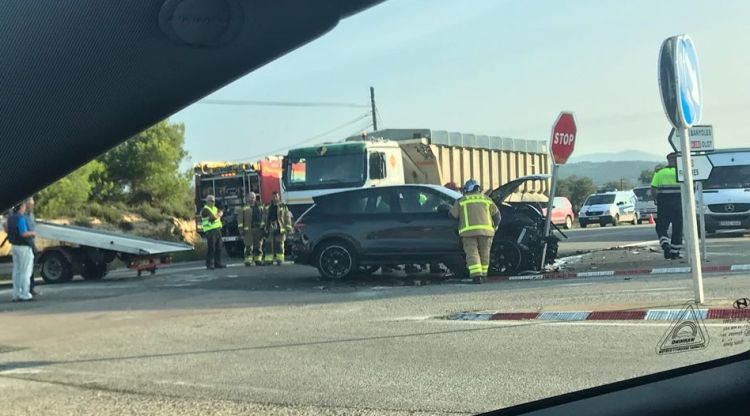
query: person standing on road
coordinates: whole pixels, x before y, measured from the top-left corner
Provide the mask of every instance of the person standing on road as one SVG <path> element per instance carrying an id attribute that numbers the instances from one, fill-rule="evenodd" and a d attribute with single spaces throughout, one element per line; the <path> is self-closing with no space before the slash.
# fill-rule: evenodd
<path id="1" fill-rule="evenodd" d="M 287 233 L 292 232 L 292 221 L 290 212 L 286 206 L 280 203 L 280 196 L 277 192 L 273 192 L 271 204 L 265 209 L 264 225 L 266 229 L 265 264 L 271 264 L 275 263 L 280 266 L 283 262 L 285 257 L 284 248 Z"/>
<path id="2" fill-rule="evenodd" d="M 35 232 L 30 230 L 29 231 L 26 214 L 30 199 L 23 201 L 9 218 L 6 224 L 6 230 L 8 237 L 8 241 L 13 245 L 11 250 L 13 265 L 12 273 L 13 289 L 12 301 L 28 301 L 33 300 L 33 296 L 30 292 L 30 277 L 33 271 L 34 257 L 32 246 L 32 240 L 35 236 Z"/>
<path id="3" fill-rule="evenodd" d="M 677 181 L 676 162 L 676 153 L 670 153 L 667 157 L 668 165 L 654 173 L 651 184 L 657 207 L 656 231 L 659 239 L 660 244 L 664 252 L 664 259 L 676 259 L 681 258 L 680 251 L 682 247 L 683 229 L 683 223 L 680 185 Z M 667 232 L 671 223 L 672 229 L 671 241 Z"/>
<path id="4" fill-rule="evenodd" d="M 35 202 L 33 198 L 28 198 L 26 202 L 27 202 L 26 213 L 26 220 L 29 231 L 35 232 L 36 228 L 36 224 L 34 212 Z M 30 292 L 33 296 L 37 296 L 40 294 L 35 290 L 34 273 L 33 265 L 32 268 L 30 278 Z M 38 251 L 36 245 L 36 236 L 29 238 L 34 258 L 36 259 L 38 255 Z"/>
<path id="5" fill-rule="evenodd" d="M 500 222 L 500 213 L 498 208 L 490 198 L 481 193 L 481 187 L 473 178 L 466 182 L 463 191 L 464 195 L 451 207 L 450 213 L 454 218 L 458 218 L 458 233 L 461 238 L 466 258 L 467 268 L 474 284 L 478 284 L 484 281 L 488 273 L 490 258 L 490 250 L 495 231 Z"/>
<path id="6" fill-rule="evenodd" d="M 238 226 L 243 237 L 244 247 L 244 262 L 245 266 L 250 266 L 254 264 L 259 266 L 263 264 L 263 243 L 264 225 L 263 221 L 265 209 L 259 201 L 255 192 L 251 192 L 246 195 L 246 205 L 242 208 L 242 212 L 237 216 L 238 220 Z"/>
<path id="7" fill-rule="evenodd" d="M 206 198 L 206 203 L 200 212 L 202 229 L 205 235 L 207 242 L 207 248 L 206 267 L 210 269 L 227 267 L 222 262 L 221 257 L 222 245 L 221 230 L 223 226 L 221 219 L 224 213 L 215 206 L 215 197 L 209 194 Z"/>

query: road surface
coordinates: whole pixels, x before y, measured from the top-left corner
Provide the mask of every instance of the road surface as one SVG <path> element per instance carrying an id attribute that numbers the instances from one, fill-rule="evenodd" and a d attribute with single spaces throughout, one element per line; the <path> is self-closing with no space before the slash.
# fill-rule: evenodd
<path id="1" fill-rule="evenodd" d="M 66 285 L 42 286 L 43 296 L 28 305 L 0 301 L 0 384 L 4 399 L 0 415 L 90 414 L 103 415 L 150 414 L 162 415 L 243 414 L 471 414 L 737 353 L 749 345 L 723 346 L 724 322 L 706 321 L 711 342 L 705 350 L 657 356 L 655 346 L 670 327 L 670 322 L 624 321 L 578 322 L 524 321 L 468 322 L 443 319 L 448 315 L 468 311 L 529 311 L 592 308 L 626 309 L 648 307 L 680 307 L 692 297 L 691 279 L 684 275 L 583 280 L 503 282 L 478 286 L 456 282 L 414 287 L 392 276 L 378 276 L 354 282 L 334 283 L 318 281 L 315 269 L 298 266 L 254 268 L 236 267 L 210 272 L 194 264 L 161 271 L 156 276 L 139 278 L 123 270 L 100 282 L 76 281 Z M 750 277 L 746 273 L 706 276 L 706 299 L 713 305 L 730 307 L 734 299 L 750 296 Z M 0 300 L 10 298 L 8 287 L 0 288 Z"/>

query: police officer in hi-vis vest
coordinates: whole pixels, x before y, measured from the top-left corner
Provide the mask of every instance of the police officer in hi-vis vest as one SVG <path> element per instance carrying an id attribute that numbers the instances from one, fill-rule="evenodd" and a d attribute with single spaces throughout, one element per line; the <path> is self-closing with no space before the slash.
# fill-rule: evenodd
<path id="1" fill-rule="evenodd" d="M 207 249 L 206 266 L 208 269 L 221 268 L 227 267 L 221 262 L 222 243 L 221 230 L 223 226 L 221 219 L 224 213 L 215 206 L 215 197 L 209 194 L 206 198 L 206 205 L 202 208 L 200 213 L 202 229 L 206 238 L 208 247 Z"/>
<path id="2" fill-rule="evenodd" d="M 473 283 L 483 283 L 488 273 L 490 258 L 490 250 L 495 231 L 500 222 L 500 213 L 498 208 L 490 198 L 481 193 L 481 187 L 473 178 L 466 182 L 463 190 L 465 194 L 451 208 L 450 213 L 453 217 L 458 218 L 458 231 L 461 238 L 466 258 L 467 267 Z"/>
<path id="3" fill-rule="evenodd" d="M 681 193 L 681 187 L 677 180 L 676 163 L 676 153 L 670 153 L 667 157 L 668 165 L 654 173 L 651 184 L 652 189 L 657 205 L 656 231 L 659 238 L 660 244 L 664 252 L 664 259 L 676 259 L 681 258 L 680 251 L 682 247 L 683 233 L 683 225 Z M 672 227 L 672 234 L 670 239 L 667 232 L 671 223 Z"/>

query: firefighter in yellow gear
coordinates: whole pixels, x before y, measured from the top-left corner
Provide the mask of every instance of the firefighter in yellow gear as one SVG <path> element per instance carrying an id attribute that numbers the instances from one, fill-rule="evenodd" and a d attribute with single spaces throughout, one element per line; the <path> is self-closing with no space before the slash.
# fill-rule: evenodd
<path id="1" fill-rule="evenodd" d="M 250 266 L 254 264 L 259 266 L 263 264 L 264 224 L 265 208 L 253 191 L 246 195 L 246 204 L 237 211 L 238 228 L 244 244 L 244 262 L 245 266 Z"/>
<path id="2" fill-rule="evenodd" d="M 264 259 L 265 264 L 273 264 L 274 262 L 278 265 L 282 264 L 284 260 L 284 246 L 287 234 L 292 231 L 292 221 L 291 214 L 287 206 L 280 203 L 280 197 L 277 191 L 272 194 L 272 200 L 265 210 L 263 223 L 265 228 L 265 242 Z"/>
<path id="3" fill-rule="evenodd" d="M 226 267 L 221 260 L 222 244 L 222 237 L 221 232 L 223 225 L 221 219 L 224 213 L 215 206 L 216 199 L 213 195 L 206 196 L 206 205 L 202 208 L 200 213 L 202 230 L 207 241 L 207 248 L 206 267 L 210 269 Z"/>
<path id="4" fill-rule="evenodd" d="M 458 233 L 461 238 L 465 254 L 468 271 L 473 283 L 479 284 L 485 280 L 488 273 L 490 260 L 490 251 L 496 228 L 500 222 L 500 213 L 498 208 L 490 198 L 481 193 L 481 187 L 475 180 L 471 179 L 464 186 L 464 195 L 451 208 L 450 213 L 454 218 L 458 218 Z"/>

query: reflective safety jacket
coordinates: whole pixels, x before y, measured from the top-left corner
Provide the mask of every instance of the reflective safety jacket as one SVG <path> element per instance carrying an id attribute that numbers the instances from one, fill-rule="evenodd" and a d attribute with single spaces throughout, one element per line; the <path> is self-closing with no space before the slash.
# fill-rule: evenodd
<path id="1" fill-rule="evenodd" d="M 253 210 L 254 206 L 250 205 L 246 205 L 240 209 L 238 209 L 237 216 L 239 231 L 247 231 L 251 228 L 264 228 L 265 208 L 266 207 L 259 203 L 256 205 L 258 215 L 256 218 L 253 214 Z"/>
<path id="2" fill-rule="evenodd" d="M 269 213 L 273 204 L 269 204 L 264 210 L 262 222 L 267 229 L 273 228 L 279 230 L 280 233 L 284 234 L 292 231 L 293 227 L 291 214 L 287 206 L 283 204 L 278 204 L 277 211 L 277 219 L 273 222 L 269 220 Z"/>
<path id="3" fill-rule="evenodd" d="M 210 207 L 206 205 L 202 208 L 201 213 L 201 224 L 203 232 L 207 232 L 216 229 L 221 229 L 223 225 L 218 215 L 218 206 Z"/>
<path id="4" fill-rule="evenodd" d="M 499 209 L 489 197 L 477 192 L 478 193 L 468 193 L 458 200 L 452 207 L 450 212 L 452 216 L 459 219 L 458 223 L 458 232 L 461 237 L 490 236 L 494 236 L 495 232 L 495 226 L 499 224 L 500 218 Z"/>
<path id="5" fill-rule="evenodd" d="M 658 194 L 679 194 L 681 189 L 677 179 L 676 168 L 672 167 L 665 167 L 655 172 L 652 179 L 651 186 L 657 190 Z"/>

